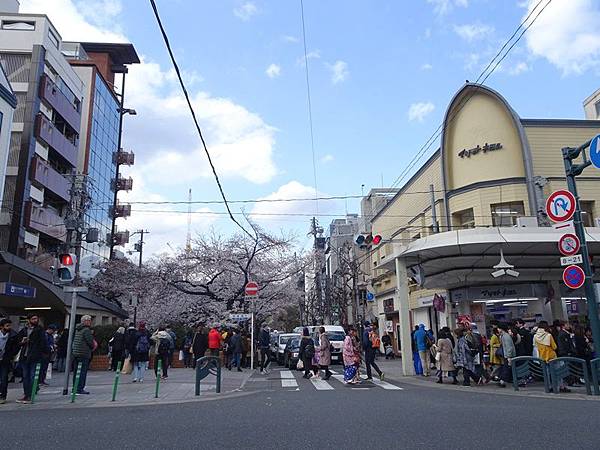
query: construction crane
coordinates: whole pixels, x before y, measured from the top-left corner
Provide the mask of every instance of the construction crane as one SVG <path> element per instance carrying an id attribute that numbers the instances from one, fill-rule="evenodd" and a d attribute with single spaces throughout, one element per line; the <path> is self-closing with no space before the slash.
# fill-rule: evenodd
<path id="1" fill-rule="evenodd" d="M 191 250 L 191 234 L 192 212 L 192 190 L 193 189 L 189 188 L 188 195 L 188 207 L 187 228 L 186 249 L 186 253 L 190 254 Z"/>

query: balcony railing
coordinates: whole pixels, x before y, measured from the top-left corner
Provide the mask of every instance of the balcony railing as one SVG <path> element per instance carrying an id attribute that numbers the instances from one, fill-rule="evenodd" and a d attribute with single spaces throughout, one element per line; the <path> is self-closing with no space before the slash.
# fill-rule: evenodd
<path id="1" fill-rule="evenodd" d="M 51 147 L 65 159 L 71 166 L 76 167 L 77 165 L 78 149 L 77 145 L 73 143 L 64 136 L 54 125 L 54 124 L 41 113 L 36 116 L 35 135 Z"/>
<path id="2" fill-rule="evenodd" d="M 112 241 L 113 245 L 118 246 L 122 246 L 128 243 L 129 243 L 129 238 L 130 234 L 129 231 L 119 231 L 121 232 L 116 232 L 113 236 Z M 107 232 L 107 236 L 106 241 L 109 242 L 111 241 L 111 234 Z"/>
<path id="3" fill-rule="evenodd" d="M 70 182 L 61 174 L 55 170 L 46 162 L 37 156 L 35 156 L 31 161 L 30 179 L 40 184 L 54 193 L 67 202 L 70 200 Z"/>
<path id="4" fill-rule="evenodd" d="M 132 190 L 133 184 L 133 180 L 131 177 L 127 178 L 123 177 L 119 174 L 119 176 L 116 180 L 116 182 L 113 178 L 113 188 L 116 188 L 117 191 L 128 191 Z"/>
<path id="5" fill-rule="evenodd" d="M 73 103 L 69 100 L 52 80 L 45 74 L 41 76 L 40 85 L 40 90 L 39 92 L 40 98 L 46 102 L 59 113 L 67 123 L 79 134 L 81 123 L 81 113 Z"/>
<path id="6" fill-rule="evenodd" d="M 127 165 L 129 166 L 134 165 L 135 159 L 135 154 L 132 152 L 126 152 L 122 150 L 114 153 L 113 158 L 113 163 L 115 163 L 119 165 Z"/>
<path id="7" fill-rule="evenodd" d="M 114 217 L 117 218 L 129 217 L 131 214 L 131 205 L 129 204 L 118 204 L 114 207 L 111 207 L 111 212 Z"/>
<path id="8" fill-rule="evenodd" d="M 24 226 L 31 229 L 63 242 L 66 242 L 67 238 L 67 231 L 64 223 L 64 219 L 51 210 L 37 205 L 29 201 L 25 203 L 25 209 Z"/>

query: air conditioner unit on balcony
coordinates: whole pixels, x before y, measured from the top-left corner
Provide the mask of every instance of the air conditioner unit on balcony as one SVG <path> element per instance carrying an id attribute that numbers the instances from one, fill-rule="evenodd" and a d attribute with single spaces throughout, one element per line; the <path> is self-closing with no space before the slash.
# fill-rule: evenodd
<path id="1" fill-rule="evenodd" d="M 539 227 L 538 222 L 536 217 L 532 216 L 525 216 L 521 217 L 516 218 L 516 227 Z"/>

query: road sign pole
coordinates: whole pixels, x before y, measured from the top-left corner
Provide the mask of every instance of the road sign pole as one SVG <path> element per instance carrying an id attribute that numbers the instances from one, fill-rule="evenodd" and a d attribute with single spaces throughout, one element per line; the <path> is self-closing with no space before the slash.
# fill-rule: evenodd
<path id="1" fill-rule="evenodd" d="M 78 295 L 76 290 L 73 290 L 69 317 L 69 328 L 68 335 L 67 350 L 65 366 L 65 376 L 63 388 L 63 395 L 68 395 L 69 389 L 69 382 L 71 366 L 72 357 L 71 352 L 75 329 L 77 306 Z"/>
<path id="2" fill-rule="evenodd" d="M 582 267 L 585 274 L 585 281 L 584 286 L 588 309 L 588 314 L 594 342 L 600 344 L 600 321 L 598 315 L 598 309 L 595 286 L 593 280 L 593 274 L 586 241 L 585 232 L 581 217 L 581 212 L 575 178 L 590 162 L 579 165 L 574 165 L 572 160 L 585 150 L 585 145 L 577 149 L 563 148 L 562 151 L 565 169 L 568 190 L 573 194 L 576 200 L 576 207 L 574 215 L 574 223 L 575 233 L 579 239 L 581 247 L 580 250 L 583 260 Z M 578 152 L 573 150 L 579 150 Z"/>

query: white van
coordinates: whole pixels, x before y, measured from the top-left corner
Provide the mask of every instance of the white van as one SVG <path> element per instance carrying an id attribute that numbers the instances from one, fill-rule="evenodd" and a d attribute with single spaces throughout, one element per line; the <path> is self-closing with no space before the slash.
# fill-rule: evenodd
<path id="1" fill-rule="evenodd" d="M 332 351 L 331 360 L 332 364 L 337 363 L 343 364 L 343 359 L 342 355 L 343 347 L 343 342 L 346 336 L 346 333 L 343 327 L 338 325 L 323 325 L 323 326 L 333 348 Z M 319 346 L 320 325 L 313 328 L 312 336 L 316 346 Z"/>

